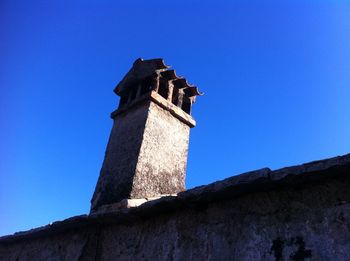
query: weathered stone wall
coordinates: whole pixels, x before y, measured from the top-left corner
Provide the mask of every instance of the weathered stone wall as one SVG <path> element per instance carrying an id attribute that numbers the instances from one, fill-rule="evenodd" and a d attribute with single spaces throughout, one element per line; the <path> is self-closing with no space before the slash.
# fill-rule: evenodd
<path id="1" fill-rule="evenodd" d="M 313 260 L 347 260 L 350 247 L 350 205 L 341 203 L 338 199 L 345 199 L 350 200 L 349 193 L 350 182 L 339 181 L 322 186 L 318 186 L 310 190 L 300 190 L 290 189 L 264 193 L 257 193 L 234 200 L 201 206 L 196 209 L 187 209 L 173 214 L 163 215 L 140 222 L 133 225 L 113 226 L 102 230 L 101 239 L 100 260 L 111 260 L 115 257 L 121 257 L 127 260 L 289 260 L 303 260 L 309 258 Z"/>
<path id="2" fill-rule="evenodd" d="M 185 189 L 185 178 L 189 138 L 190 127 L 176 118 L 167 110 L 165 110 L 155 103 L 151 102 L 139 156 L 133 183 L 133 190 L 131 194 L 131 198 L 149 197 L 180 192 Z"/>
<path id="3" fill-rule="evenodd" d="M 170 111 L 163 108 L 149 99 L 146 99 L 136 104 L 123 113 L 118 114 L 114 119 L 114 123 L 108 144 L 102 168 L 92 200 L 92 210 L 95 210 L 102 205 L 114 203 L 127 198 L 138 198 L 159 196 L 163 194 L 172 194 L 180 192 L 185 189 L 185 177 L 189 138 L 190 127 L 172 115 Z"/>
<path id="4" fill-rule="evenodd" d="M 114 119 L 112 130 L 109 139 L 102 168 L 100 174 L 95 190 L 92 201 L 92 209 L 96 208 L 101 205 L 113 203 L 129 197 L 132 186 L 132 182 L 143 138 L 143 135 L 148 114 L 150 101 L 136 105 L 126 113 L 117 115 Z"/>
<path id="5" fill-rule="evenodd" d="M 347 156 L 274 171 L 264 169 L 241 175 L 184 192 L 175 197 L 168 197 L 144 204 L 139 207 L 116 212 L 77 217 L 36 230 L 0 239 L 0 260 L 349 260 L 350 244 L 350 155 Z"/>

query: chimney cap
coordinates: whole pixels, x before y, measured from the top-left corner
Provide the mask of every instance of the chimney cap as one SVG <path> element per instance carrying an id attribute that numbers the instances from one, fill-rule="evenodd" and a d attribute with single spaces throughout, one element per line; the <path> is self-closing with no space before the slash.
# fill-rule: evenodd
<path id="1" fill-rule="evenodd" d="M 165 70 L 170 67 L 165 64 L 163 59 L 161 58 L 160 58 L 145 60 L 141 58 L 138 58 L 133 64 L 132 68 L 129 71 L 119 83 L 114 90 L 114 92 L 118 95 L 119 95 L 125 91 L 130 86 L 134 85 L 148 77 L 152 76 L 153 74 L 157 73 L 157 74 Z"/>

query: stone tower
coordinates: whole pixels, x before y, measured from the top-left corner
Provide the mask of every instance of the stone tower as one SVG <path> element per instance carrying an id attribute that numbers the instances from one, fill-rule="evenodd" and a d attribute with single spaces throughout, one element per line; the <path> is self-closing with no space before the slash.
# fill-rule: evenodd
<path id="1" fill-rule="evenodd" d="M 107 147 L 103 164 L 91 203 L 91 211 L 95 211 L 101 206 L 119 202 L 124 199 L 155 197 L 164 194 L 173 194 L 185 190 L 185 178 L 190 128 L 195 127 L 195 121 L 191 116 L 191 107 L 197 96 L 201 94 L 195 86 L 191 85 L 183 78 L 176 75 L 174 70 L 169 70 L 161 58 L 149 60 L 137 59 L 130 70 L 117 86 L 114 91 L 120 98 L 119 108 L 110 115 L 114 122 Z"/>

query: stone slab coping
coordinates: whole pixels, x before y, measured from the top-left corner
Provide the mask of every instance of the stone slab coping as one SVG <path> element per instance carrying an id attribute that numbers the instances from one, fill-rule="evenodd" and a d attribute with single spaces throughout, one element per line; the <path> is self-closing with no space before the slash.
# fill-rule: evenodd
<path id="1" fill-rule="evenodd" d="M 268 168 L 264 168 L 235 176 L 203 186 L 196 187 L 183 192 L 178 193 L 177 195 L 165 196 L 158 199 L 148 200 L 140 206 L 108 211 L 87 215 L 83 215 L 72 217 L 62 221 L 58 221 L 48 225 L 23 232 L 18 232 L 12 235 L 0 237 L 0 244 L 4 245 L 18 241 L 39 238 L 85 227 L 89 227 L 104 226 L 110 224 L 115 224 L 139 222 L 147 218 L 152 218 L 163 213 L 168 213 L 185 208 L 200 208 L 204 205 L 212 202 L 226 200 L 239 197 L 246 194 L 266 191 L 288 187 L 308 187 L 330 179 L 334 179 L 340 177 L 350 177 L 350 153 L 342 156 L 312 162 L 296 166 L 284 168 L 272 171 Z"/>
<path id="2" fill-rule="evenodd" d="M 177 194 L 164 194 L 156 197 L 138 198 L 128 199 L 124 199 L 116 203 L 108 204 L 100 206 L 96 211 L 90 212 L 90 216 L 92 214 L 99 214 L 107 212 L 113 212 L 118 211 L 122 209 L 129 208 L 137 207 L 145 203 L 150 201 L 159 199 L 163 197 L 173 196 L 177 196 Z"/>

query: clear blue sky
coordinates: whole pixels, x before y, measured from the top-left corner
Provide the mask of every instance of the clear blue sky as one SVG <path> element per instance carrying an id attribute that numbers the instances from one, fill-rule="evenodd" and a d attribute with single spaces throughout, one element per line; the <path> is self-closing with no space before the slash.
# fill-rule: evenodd
<path id="1" fill-rule="evenodd" d="M 0 235 L 27 229 L 88 212 L 89 204 L 98 176 L 112 122 L 108 115 L 117 107 L 118 97 L 111 91 L 139 56 L 146 59 L 160 57 L 205 93 L 194 106 L 193 114 L 198 126 L 192 129 L 186 182 L 188 188 L 208 183 L 247 171 L 263 167 L 278 168 L 343 154 L 350 153 L 350 3 L 335 1 L 234 1 L 140 1 L 30 1 L 2 0 L 0 4 L 0 193 Z"/>

